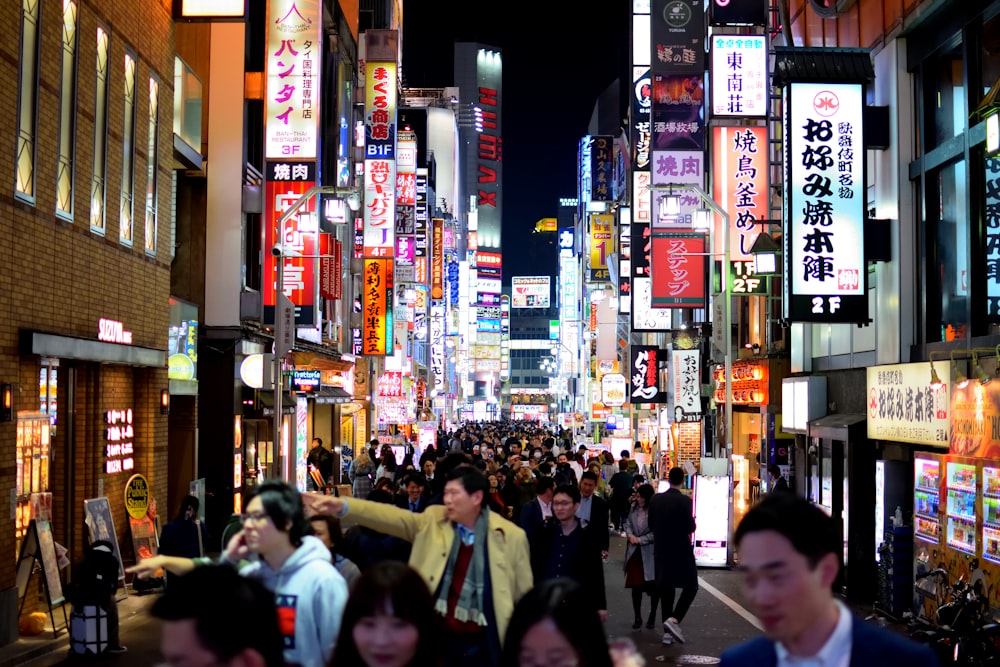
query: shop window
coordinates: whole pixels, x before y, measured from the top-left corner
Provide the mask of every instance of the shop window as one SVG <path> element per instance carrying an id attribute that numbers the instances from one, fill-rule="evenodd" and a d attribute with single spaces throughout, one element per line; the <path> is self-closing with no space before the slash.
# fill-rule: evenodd
<path id="1" fill-rule="evenodd" d="M 969 245 L 970 233 L 967 204 L 969 194 L 965 160 L 959 160 L 929 173 L 927 178 L 928 196 L 926 204 L 928 229 L 933 231 L 935 264 L 928 273 L 931 280 L 939 281 L 934 290 L 929 284 L 927 294 L 929 301 L 935 293 L 940 294 L 940 311 L 938 341 L 949 341 L 968 338 L 969 260 Z"/>
<path id="2" fill-rule="evenodd" d="M 158 120 L 158 91 L 159 83 L 157 79 L 151 76 L 149 80 L 149 91 L 147 183 L 144 238 L 146 254 L 155 256 L 158 227 L 158 165 L 159 161 L 158 142 L 159 125 Z"/>
<path id="3" fill-rule="evenodd" d="M 97 43 L 94 123 L 95 131 L 93 153 L 93 172 L 91 194 L 90 221 L 91 231 L 104 236 L 106 222 L 105 201 L 108 112 L 110 36 L 104 28 L 98 26 L 96 36 Z"/>
<path id="4" fill-rule="evenodd" d="M 78 8 L 76 0 L 63 0 L 62 50 L 59 113 L 58 157 L 56 180 L 56 214 L 66 219 L 72 220 L 74 207 L 74 161 L 76 132 L 75 115 L 77 87 L 77 56 L 78 42 L 77 19 Z"/>
<path id="5" fill-rule="evenodd" d="M 21 31 L 19 62 L 19 76 L 15 195 L 20 199 L 33 203 L 35 199 L 35 164 L 37 121 L 37 100 L 38 78 L 40 0 L 22 0 Z"/>
<path id="6" fill-rule="evenodd" d="M 926 115 L 925 138 L 927 152 L 965 131 L 966 124 L 966 97 L 963 78 L 962 44 L 957 44 L 937 57 L 926 62 L 923 84 Z"/>
<path id="7" fill-rule="evenodd" d="M 123 245 L 132 246 L 134 231 L 134 188 L 135 122 L 136 97 L 136 56 L 126 51 L 124 62 L 124 109 L 122 143 L 122 163 L 120 209 L 120 241 Z"/>
<path id="8" fill-rule="evenodd" d="M 38 413 L 18 412 L 15 453 L 16 466 L 15 473 L 15 492 L 17 500 L 15 523 L 15 540 L 19 549 L 20 542 L 24 537 L 31 520 L 36 518 L 47 519 L 51 506 L 51 497 L 48 493 L 49 487 L 50 435 L 48 416 Z"/>

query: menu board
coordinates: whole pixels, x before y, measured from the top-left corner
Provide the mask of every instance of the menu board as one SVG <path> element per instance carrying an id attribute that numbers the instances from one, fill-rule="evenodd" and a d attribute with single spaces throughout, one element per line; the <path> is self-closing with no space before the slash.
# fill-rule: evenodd
<path id="1" fill-rule="evenodd" d="M 1000 468 L 984 467 L 983 472 L 983 551 L 982 555 L 985 560 L 1000 564 Z"/>
<path id="2" fill-rule="evenodd" d="M 914 522 L 915 536 L 919 539 L 937 544 L 940 537 L 940 514 L 939 510 L 940 490 L 940 461 L 916 458 L 915 464 L 914 505 L 915 511 Z"/>
<path id="3" fill-rule="evenodd" d="M 974 555 L 976 554 L 976 506 L 977 472 L 975 465 L 948 462 L 947 467 L 947 543 L 949 547 Z"/>

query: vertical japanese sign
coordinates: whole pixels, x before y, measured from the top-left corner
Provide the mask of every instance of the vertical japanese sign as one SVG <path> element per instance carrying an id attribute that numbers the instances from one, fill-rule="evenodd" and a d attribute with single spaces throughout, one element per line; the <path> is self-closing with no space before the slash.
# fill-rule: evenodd
<path id="1" fill-rule="evenodd" d="M 444 261 L 443 240 L 444 220 L 440 218 L 433 218 L 431 222 L 431 299 L 442 299 L 444 295 L 443 283 L 444 277 Z"/>
<path id="2" fill-rule="evenodd" d="M 393 329 L 392 299 L 393 295 L 393 259 L 365 259 L 362 280 L 362 354 L 368 356 L 384 356 L 392 353 Z"/>
<path id="3" fill-rule="evenodd" d="M 695 232 L 654 232 L 652 236 L 651 261 L 651 307 L 656 308 L 706 308 L 707 282 L 705 234 Z"/>
<path id="4" fill-rule="evenodd" d="M 768 199 L 767 130 L 763 127 L 713 127 L 712 172 L 714 176 L 713 198 L 730 216 L 730 256 L 733 261 L 753 261 L 750 249 L 755 239 L 762 230 L 758 222 L 767 219 Z M 722 228 L 718 228 L 715 235 L 717 252 L 721 252 L 721 244 L 724 236 Z M 716 215 L 716 222 L 720 227 L 723 221 Z"/>
<path id="5" fill-rule="evenodd" d="M 473 133 L 477 148 L 476 156 L 477 183 L 478 233 L 479 244 L 485 247 L 500 247 L 502 216 L 502 199 L 501 186 L 503 171 L 502 117 L 501 113 L 502 95 L 502 55 L 500 51 L 479 48 L 477 53 L 476 72 L 479 85 L 477 107 L 482 111 L 482 131 Z"/>
<path id="6" fill-rule="evenodd" d="M 769 110 L 769 92 L 770 86 L 767 75 L 767 63 L 768 51 L 766 35 L 713 35 L 711 43 L 712 50 L 711 87 L 712 112 L 714 116 L 757 117 L 767 116 Z"/>
<path id="7" fill-rule="evenodd" d="M 608 267 L 608 258 L 615 250 L 614 218 L 613 214 L 592 214 L 590 218 L 590 234 L 589 242 L 590 260 L 589 281 L 593 282 L 606 281 L 610 279 L 610 275 Z"/>
<path id="8" fill-rule="evenodd" d="M 631 282 L 632 278 L 631 259 L 631 210 L 627 207 L 620 210 L 619 223 L 619 263 L 618 284 L 619 304 L 618 313 L 627 314 L 631 311 Z"/>
<path id="9" fill-rule="evenodd" d="M 985 249 L 988 309 L 987 320 L 992 323 L 1000 322 L 1000 159 L 988 157 L 985 161 L 985 195 L 986 205 L 985 210 L 986 238 Z"/>
<path id="10" fill-rule="evenodd" d="M 591 184 L 591 200 L 603 202 L 613 201 L 614 164 L 613 159 L 613 138 L 609 136 L 594 136 L 590 148 Z"/>
<path id="11" fill-rule="evenodd" d="M 785 216 L 783 296 L 784 316 L 791 321 L 836 322 L 862 322 L 868 320 L 863 226 L 865 217 L 864 158 L 862 123 L 863 97 L 861 84 L 790 83 L 786 88 L 784 135 L 787 139 Z"/>
<path id="12" fill-rule="evenodd" d="M 701 75 L 705 69 L 704 52 L 705 21 L 703 0 L 652 0 L 650 11 L 651 33 L 651 63 L 654 74 L 662 72 L 681 73 Z"/>
<path id="13" fill-rule="evenodd" d="M 702 188 L 706 170 L 706 158 L 704 152 L 687 150 L 679 151 L 654 151 L 653 160 L 652 183 L 656 185 L 664 185 L 691 184 Z M 681 188 L 671 188 L 671 194 L 678 197 L 680 209 L 677 215 L 660 215 L 660 208 L 655 200 L 668 193 L 658 190 L 652 199 L 651 208 L 652 228 L 657 229 L 688 229 L 692 228 L 694 211 L 703 207 L 700 197 L 694 191 Z"/>
<path id="14" fill-rule="evenodd" d="M 395 62 L 367 62 L 365 77 L 365 185 L 364 218 L 364 257 L 393 257 L 395 248 L 396 166 L 395 160 L 396 106 L 397 73 Z"/>
<path id="15" fill-rule="evenodd" d="M 429 217 L 428 213 L 427 190 L 428 173 L 426 168 L 419 168 L 416 170 L 415 185 L 414 245 L 414 271 L 416 283 L 427 283 L 428 232 Z"/>
<path id="16" fill-rule="evenodd" d="M 701 391 L 700 350 L 671 350 L 671 380 L 673 387 L 674 412 L 673 419 L 674 423 L 683 422 L 698 422 L 702 419 Z"/>
<path id="17" fill-rule="evenodd" d="M 316 228 L 306 226 L 305 220 L 315 220 L 316 199 L 312 198 L 298 209 L 298 214 L 289 217 L 280 233 L 277 227 L 279 218 L 297 202 L 315 183 L 315 167 L 313 162 L 295 163 L 267 162 L 265 178 L 264 234 L 265 248 L 270 249 L 281 239 L 286 252 L 279 258 L 272 258 L 268 253 L 263 272 L 264 323 L 273 323 L 277 276 L 277 262 L 283 262 L 284 293 L 296 307 L 295 324 L 301 326 L 316 324 L 316 283 L 315 260 L 291 256 L 292 252 L 308 256 L 316 255 Z"/>
<path id="18" fill-rule="evenodd" d="M 633 76 L 632 115 L 633 120 L 631 141 L 633 148 L 633 163 L 634 169 L 639 171 L 648 170 L 650 165 L 651 145 L 651 113 L 652 84 L 649 66 L 632 67 Z"/>
<path id="19" fill-rule="evenodd" d="M 662 396 L 658 386 L 658 363 L 660 356 L 660 349 L 654 346 L 634 345 L 630 347 L 629 382 L 629 402 L 634 405 L 650 404 L 662 402 Z"/>
<path id="20" fill-rule="evenodd" d="M 342 245 L 333 234 L 321 233 L 319 237 L 319 253 L 321 257 L 319 261 L 320 271 L 320 294 L 324 299 L 333 300 L 342 298 Z"/>
<path id="21" fill-rule="evenodd" d="M 413 282 L 415 278 L 413 266 L 415 257 L 415 223 L 417 138 L 414 132 L 407 130 L 400 130 L 397 135 L 396 158 L 396 221 L 395 226 L 396 242 L 397 282 Z"/>
<path id="22" fill-rule="evenodd" d="M 315 159 L 317 155 L 318 124 L 320 119 L 319 102 L 322 42 L 322 22 L 318 0 L 272 0 L 268 3 L 267 52 L 267 74 L 265 100 L 265 158 L 282 160 Z"/>
<path id="23" fill-rule="evenodd" d="M 434 379 L 434 387 L 440 393 L 444 393 L 446 388 L 445 369 L 445 314 L 442 302 L 436 300 L 431 302 L 430 315 L 430 366 L 431 374 Z"/>

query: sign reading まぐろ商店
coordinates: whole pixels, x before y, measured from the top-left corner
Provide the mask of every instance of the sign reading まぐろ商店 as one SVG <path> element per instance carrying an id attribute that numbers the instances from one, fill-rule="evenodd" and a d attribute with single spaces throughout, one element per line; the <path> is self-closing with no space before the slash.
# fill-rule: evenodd
<path id="1" fill-rule="evenodd" d="M 785 218 L 783 295 L 784 317 L 791 321 L 820 322 L 868 322 L 868 302 L 864 245 L 865 197 L 864 183 L 863 92 L 862 83 L 791 83 L 785 86 L 785 135 L 788 145 L 785 163 Z"/>

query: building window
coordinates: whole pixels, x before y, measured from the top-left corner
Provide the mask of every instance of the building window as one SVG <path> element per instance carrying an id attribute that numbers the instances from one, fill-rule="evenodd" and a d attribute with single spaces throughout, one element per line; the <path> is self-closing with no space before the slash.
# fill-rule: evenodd
<path id="1" fill-rule="evenodd" d="M 72 221 L 74 206 L 74 162 L 76 129 L 75 118 L 77 75 L 77 46 L 78 42 L 77 19 L 77 0 L 63 0 L 62 52 L 60 94 L 56 205 L 56 214 Z"/>
<path id="2" fill-rule="evenodd" d="M 934 247 L 936 252 L 934 277 L 940 281 L 934 292 L 928 292 L 928 302 L 929 314 L 935 310 L 930 295 L 940 294 L 938 342 L 969 338 L 968 321 L 970 238 L 967 202 L 969 195 L 965 160 L 958 160 L 927 175 L 928 205 L 933 201 L 936 206 L 927 208 L 927 221 L 929 228 L 934 230 Z"/>
<path id="3" fill-rule="evenodd" d="M 133 203 L 134 183 L 135 127 L 136 58 L 131 52 L 126 52 L 124 66 L 124 117 L 123 121 L 121 194 L 120 201 L 120 241 L 123 245 L 132 246 L 134 233 L 134 207 Z"/>
<path id="4" fill-rule="evenodd" d="M 39 38 L 40 0 L 22 0 L 21 35 L 19 62 L 18 117 L 15 194 L 19 198 L 34 204 L 35 198 L 35 159 L 36 147 Z"/>
<path id="5" fill-rule="evenodd" d="M 97 34 L 96 76 L 94 125 L 95 129 L 93 160 L 93 176 L 91 194 L 90 226 L 93 232 L 104 235 L 106 222 L 105 201 L 108 110 L 110 36 L 104 28 L 98 26 Z"/>
<path id="6" fill-rule="evenodd" d="M 158 226 L 157 221 L 158 199 L 158 134 L 159 130 L 158 115 L 158 93 L 159 81 L 152 75 L 149 80 L 149 112 L 147 164 L 147 185 L 145 215 L 145 229 L 144 234 L 146 254 L 155 256 Z"/>

